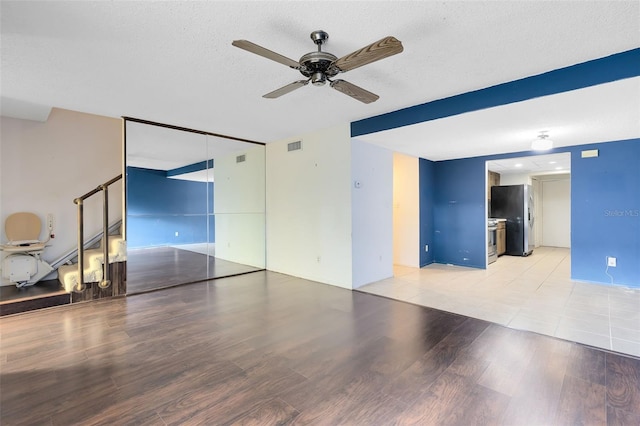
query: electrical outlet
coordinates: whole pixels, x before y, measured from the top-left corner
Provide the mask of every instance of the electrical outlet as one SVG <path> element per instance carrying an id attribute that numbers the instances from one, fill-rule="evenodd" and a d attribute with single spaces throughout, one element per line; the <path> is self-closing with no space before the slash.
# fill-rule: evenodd
<path id="1" fill-rule="evenodd" d="M 425 245 L 425 252 L 428 252 L 429 250 L 429 246 L 427 245 Z"/>
<path id="2" fill-rule="evenodd" d="M 179 232 L 177 230 L 175 233 L 175 237 L 178 237 L 179 236 Z"/>
<path id="3" fill-rule="evenodd" d="M 617 265 L 617 259 L 614 257 L 607 257 L 607 266 L 610 267 L 616 267 Z"/>
<path id="4" fill-rule="evenodd" d="M 54 217 L 52 213 L 48 213 L 47 216 L 47 226 L 49 230 L 53 229 L 54 225 Z"/>

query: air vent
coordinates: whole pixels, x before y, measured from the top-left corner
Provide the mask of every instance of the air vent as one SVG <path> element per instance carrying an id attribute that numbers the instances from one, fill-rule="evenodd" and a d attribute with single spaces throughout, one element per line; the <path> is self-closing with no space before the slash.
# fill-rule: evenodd
<path id="1" fill-rule="evenodd" d="M 244 154 L 236 157 L 236 163 L 246 162 L 246 154 Z"/>
<path id="2" fill-rule="evenodd" d="M 295 141 L 297 142 L 292 142 L 288 144 L 288 151 L 293 151 L 302 149 L 301 148 L 301 141 Z"/>

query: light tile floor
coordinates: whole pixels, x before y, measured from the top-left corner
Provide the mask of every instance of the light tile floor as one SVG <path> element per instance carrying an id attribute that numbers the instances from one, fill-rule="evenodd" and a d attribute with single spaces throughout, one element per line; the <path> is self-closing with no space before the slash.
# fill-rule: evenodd
<path id="1" fill-rule="evenodd" d="M 394 277 L 361 287 L 361 291 L 494 322 L 511 328 L 535 332 L 640 357 L 640 288 L 630 288 L 612 285 L 601 285 L 577 282 L 570 279 L 570 250 L 561 248 L 539 247 L 528 257 L 502 256 L 486 270 L 468 268 L 439 264 L 433 264 L 421 269 L 401 266 L 394 267 Z"/>

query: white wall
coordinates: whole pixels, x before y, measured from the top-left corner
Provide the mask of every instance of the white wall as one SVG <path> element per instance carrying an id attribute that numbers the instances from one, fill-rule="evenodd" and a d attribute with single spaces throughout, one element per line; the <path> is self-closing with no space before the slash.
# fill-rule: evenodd
<path id="1" fill-rule="evenodd" d="M 571 212 L 570 193 L 570 175 L 562 175 L 557 177 L 542 177 L 541 181 L 542 215 L 541 213 L 542 239 L 542 245 L 554 247 L 570 247 Z"/>
<path id="2" fill-rule="evenodd" d="M 266 221 L 267 269 L 350 289 L 352 284 L 351 201 L 351 158 L 350 125 L 346 123 L 335 127 L 303 135 L 298 138 L 269 143 L 266 149 L 266 196 L 267 216 Z M 302 140 L 302 150 L 287 152 L 287 143 Z"/>
<path id="3" fill-rule="evenodd" d="M 509 185 L 519 185 L 524 184 L 531 185 L 532 181 L 531 177 L 528 172 L 524 174 L 500 174 L 500 186 Z"/>
<path id="4" fill-rule="evenodd" d="M 222 158 L 216 157 L 214 165 L 214 171 L 215 181 L 214 186 L 215 244 L 215 254 L 217 258 L 261 268 L 265 268 L 265 148 L 260 145 L 245 151 L 236 153 Z M 236 163 L 236 157 L 245 154 L 245 162 Z"/>
<path id="5" fill-rule="evenodd" d="M 39 215 L 43 222 L 42 238 L 46 238 L 46 215 L 51 212 L 54 216 L 54 228 L 55 238 L 51 240 L 43 255 L 44 260 L 51 262 L 76 246 L 77 234 L 77 211 L 73 199 L 95 188 L 100 184 L 123 173 L 121 119 L 111 118 L 54 108 L 46 122 L 39 122 L 5 117 L 1 117 L 0 150 L 0 220 L 2 224 L 2 242 L 6 241 L 4 222 L 12 212 L 30 211 Z M 98 194 L 85 201 L 85 237 L 99 232 L 102 225 L 102 197 Z M 122 217 L 122 181 L 110 186 L 110 223 Z M 3 280 L 2 285 L 10 284 Z"/>
<path id="6" fill-rule="evenodd" d="M 363 285 L 393 276 L 393 232 L 392 228 L 393 220 L 393 176 L 394 172 L 393 153 L 388 150 L 356 140 L 351 141 L 351 184 L 352 232 L 353 280 L 352 287 L 357 288 Z M 416 246 L 413 251 L 418 251 Z M 416 187 L 418 182 L 416 178 Z"/>
<path id="7" fill-rule="evenodd" d="M 419 267 L 420 242 L 419 217 L 419 163 L 417 158 L 394 152 L 393 158 L 393 264 L 415 267 Z"/>
<path id="8" fill-rule="evenodd" d="M 538 247 L 541 245 L 542 237 L 542 189 L 541 183 L 538 177 L 532 177 L 532 187 L 534 198 L 534 214 L 533 237 L 533 241 L 534 247 Z"/>

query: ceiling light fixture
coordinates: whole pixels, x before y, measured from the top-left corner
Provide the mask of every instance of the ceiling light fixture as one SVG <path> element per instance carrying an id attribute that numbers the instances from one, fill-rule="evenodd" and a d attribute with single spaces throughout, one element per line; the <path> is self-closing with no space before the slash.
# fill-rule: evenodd
<path id="1" fill-rule="evenodd" d="M 550 150 L 553 146 L 553 142 L 550 138 L 549 140 L 546 131 L 541 131 L 538 137 L 532 141 L 531 145 L 531 149 L 537 151 L 543 151 Z"/>

